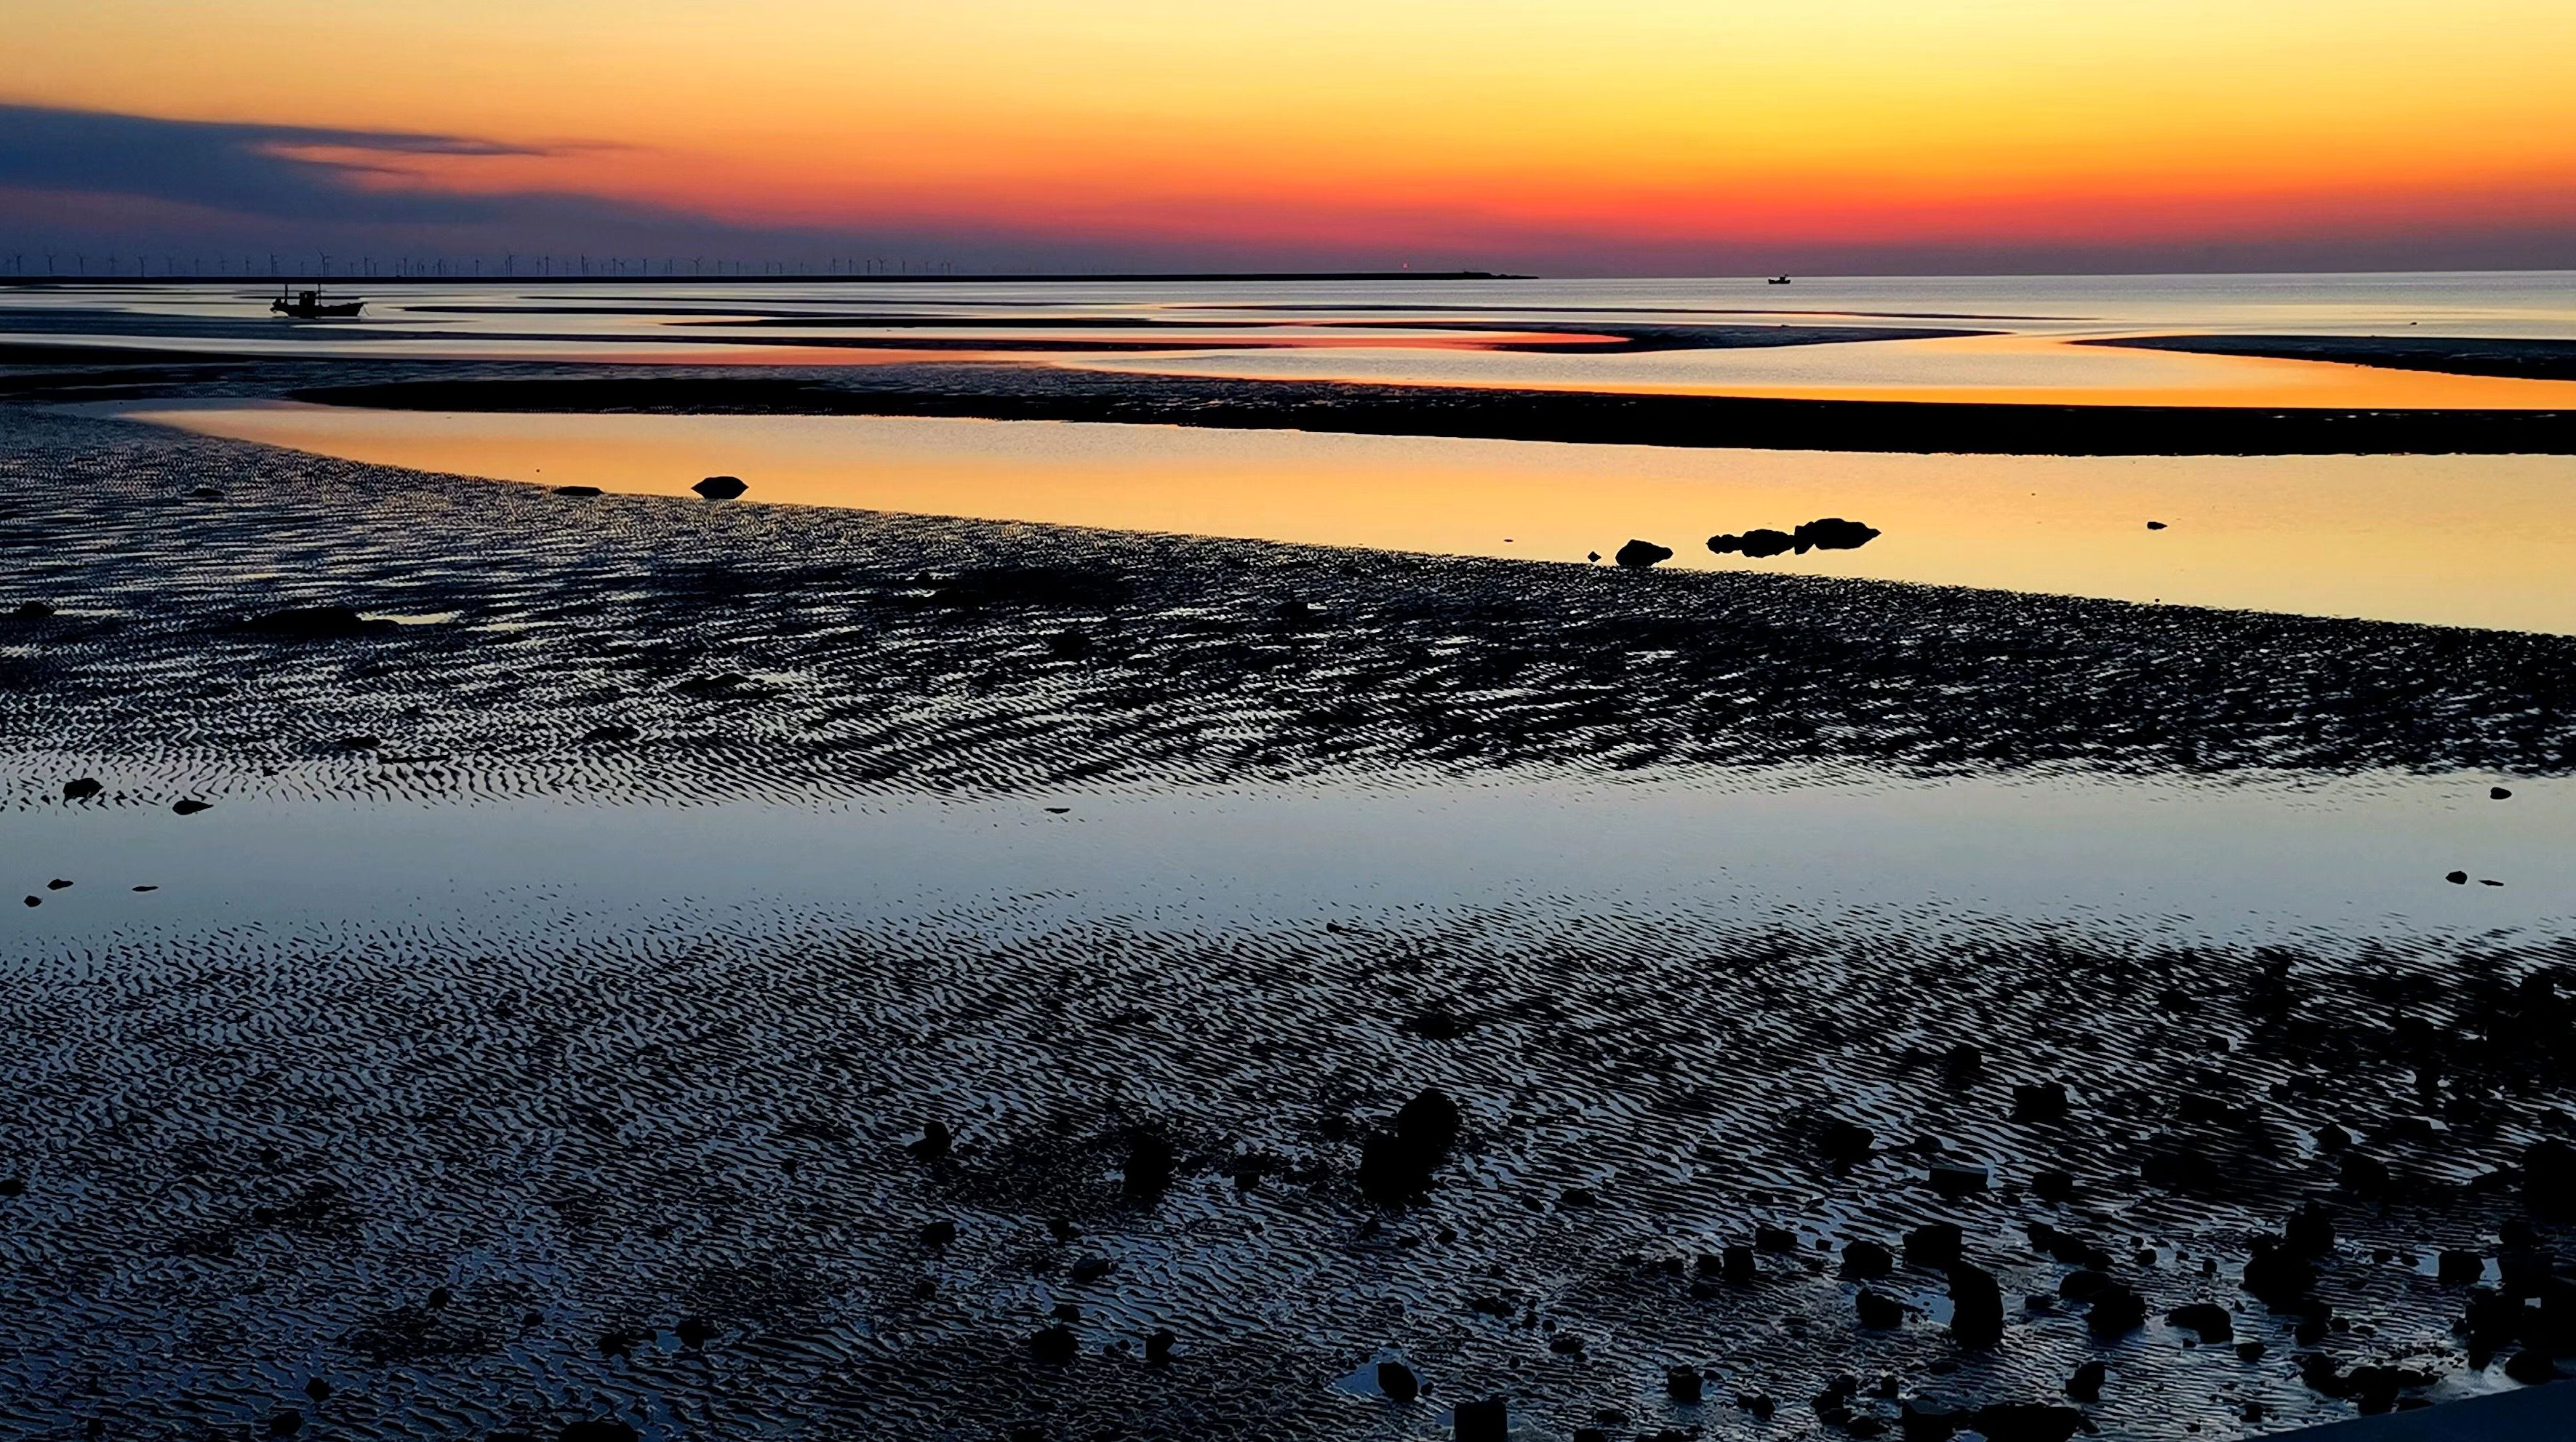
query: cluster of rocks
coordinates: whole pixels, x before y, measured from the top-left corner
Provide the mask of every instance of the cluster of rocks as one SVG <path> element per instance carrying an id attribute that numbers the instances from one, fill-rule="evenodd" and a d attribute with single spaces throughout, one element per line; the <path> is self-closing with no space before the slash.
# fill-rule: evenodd
<path id="1" fill-rule="evenodd" d="M 1788 532 L 1759 527 L 1740 534 L 1718 534 L 1707 539 L 1707 548 L 1714 554 L 1741 554 L 1751 558 L 1765 558 L 1791 552 L 1802 555 L 1811 550 L 1855 550 L 1882 534 L 1879 529 L 1839 517 L 1825 517 L 1805 523 Z"/>

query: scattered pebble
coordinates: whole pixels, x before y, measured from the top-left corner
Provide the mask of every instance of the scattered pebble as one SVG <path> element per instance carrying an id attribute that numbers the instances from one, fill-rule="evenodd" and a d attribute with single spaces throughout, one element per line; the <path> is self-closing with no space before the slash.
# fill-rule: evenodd
<path id="1" fill-rule="evenodd" d="M 739 497 L 749 489 L 745 482 L 734 476 L 709 476 L 692 486 L 693 491 L 709 500 L 727 500 Z"/>

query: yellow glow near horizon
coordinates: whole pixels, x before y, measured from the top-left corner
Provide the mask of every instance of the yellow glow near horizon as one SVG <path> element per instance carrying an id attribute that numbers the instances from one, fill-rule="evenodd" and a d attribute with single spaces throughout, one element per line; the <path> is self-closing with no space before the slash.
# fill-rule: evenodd
<path id="1" fill-rule="evenodd" d="M 308 0 L 87 0 L 72 6 L 0 0 L 12 57 L 0 71 L 0 99 L 181 118 L 431 131 L 583 148 L 538 160 L 422 162 L 421 175 L 468 188 L 568 188 L 773 221 L 994 218 L 1149 226 L 1161 210 L 1211 206 L 1193 225 L 1401 226 L 1409 214 L 1673 234 L 2052 234 L 2137 220 L 2220 226 L 2303 195 L 2361 204 L 2391 224 L 2456 215 L 2462 207 L 2576 215 L 2576 7 L 2563 0 L 1969 0 L 1812 0 L 1798 5 L 1536 0 L 1186 4 L 1178 0 L 974 0 L 937 7 L 774 0 L 715 5 L 667 0 L 460 0 L 394 7 Z"/>

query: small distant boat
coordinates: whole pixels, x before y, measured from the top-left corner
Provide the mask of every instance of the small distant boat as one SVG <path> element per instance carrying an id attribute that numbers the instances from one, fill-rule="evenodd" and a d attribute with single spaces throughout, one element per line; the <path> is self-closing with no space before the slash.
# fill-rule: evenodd
<path id="1" fill-rule="evenodd" d="M 272 302 L 272 311 L 296 319 L 309 319 L 359 316 L 364 300 L 325 302 L 319 290 L 303 290 L 290 297 L 282 295 Z"/>
<path id="2" fill-rule="evenodd" d="M 1772 285 L 1787 285 L 1793 283 L 1792 278 L 1785 274 L 1770 278 L 1765 283 Z"/>

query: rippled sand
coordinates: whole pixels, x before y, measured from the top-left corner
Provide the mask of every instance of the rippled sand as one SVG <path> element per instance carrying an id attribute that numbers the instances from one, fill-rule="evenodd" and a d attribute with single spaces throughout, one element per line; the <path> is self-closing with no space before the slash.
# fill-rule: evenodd
<path id="1" fill-rule="evenodd" d="M 615 1414 L 652 1436 L 1435 1437 L 1452 1401 L 1504 1395 L 1530 1433 L 1795 1435 L 1837 1374 L 1855 1378 L 1852 1421 L 2005 1402 L 2053 1403 L 2081 1362 L 2110 1364 L 2093 1423 L 2118 1437 L 2234 1436 L 2352 1412 L 2351 1368 L 2390 1365 L 2418 1399 L 2508 1385 L 2451 1330 L 2469 1303 L 2437 1249 L 2520 1264 L 2531 1147 L 2568 1130 L 2567 917 L 2546 898 L 2567 846 L 2514 807 L 2561 807 L 2576 758 L 2576 640 L 1773 576 L 1635 574 L 643 497 L 568 497 L 17 410 L 0 414 L 0 601 L 53 612 L 0 618 L 0 782 L 17 908 L 7 956 L 0 1425 L 34 1435 L 239 1436 L 285 1413 L 332 1437 L 487 1437 Z M 1988 905 L 1902 895 L 1942 866 L 1940 787 L 2007 788 L 2029 811 L 1962 809 L 1958 851 L 2003 814 L 2047 837 L 2052 806 L 2142 818 L 2168 792 L 2211 821 L 2014 892 L 2055 844 L 1997 858 Z M 1417 1203 L 1382 1208 L 1356 1185 L 1365 1140 L 1426 1086 L 1457 1100 L 1463 1128 Z M 2253 1246 L 2309 1200 L 2334 1212 L 2307 1344 L 2241 1286 Z M 1960 1346 L 1943 1275 L 1901 1258 L 1906 1230 L 1951 1220 L 2008 1303 L 1998 1347 Z M 2198 833 L 2271 853 L 2313 914 L 2270 918 L 2173 857 Z M 2100 1339 L 2032 1223 L 2145 1299 L 2145 1325 Z M 1840 1249 L 1887 1244 L 1899 1326 L 1861 1329 Z M 403 624 L 302 638 L 244 628 L 256 614 L 329 604 Z M 2265 1354 L 2189 1345 L 2166 1311 L 2206 1298 Z M 1789 1234 L 1741 1283 L 1699 1267 L 1761 1226 Z M 1431 1388 L 1412 1405 L 1376 1395 L 1370 1362 L 1403 1356 Z M 2015 1088 L 2055 1081 L 2070 1115 L 2016 1120 Z M 1407 830 L 1368 799 L 1412 795 L 1449 819 Z M 1934 1164 L 1985 1168 L 1986 1190 L 1943 1195 Z M 1674 1365 L 1711 1372 L 1705 1404 L 1666 1395 Z M 1070 1362 L 1030 1345 L 1069 1304 Z M 580 841 L 593 824 L 689 845 Z M 1235 886 L 1294 902 L 1229 909 Z"/>

